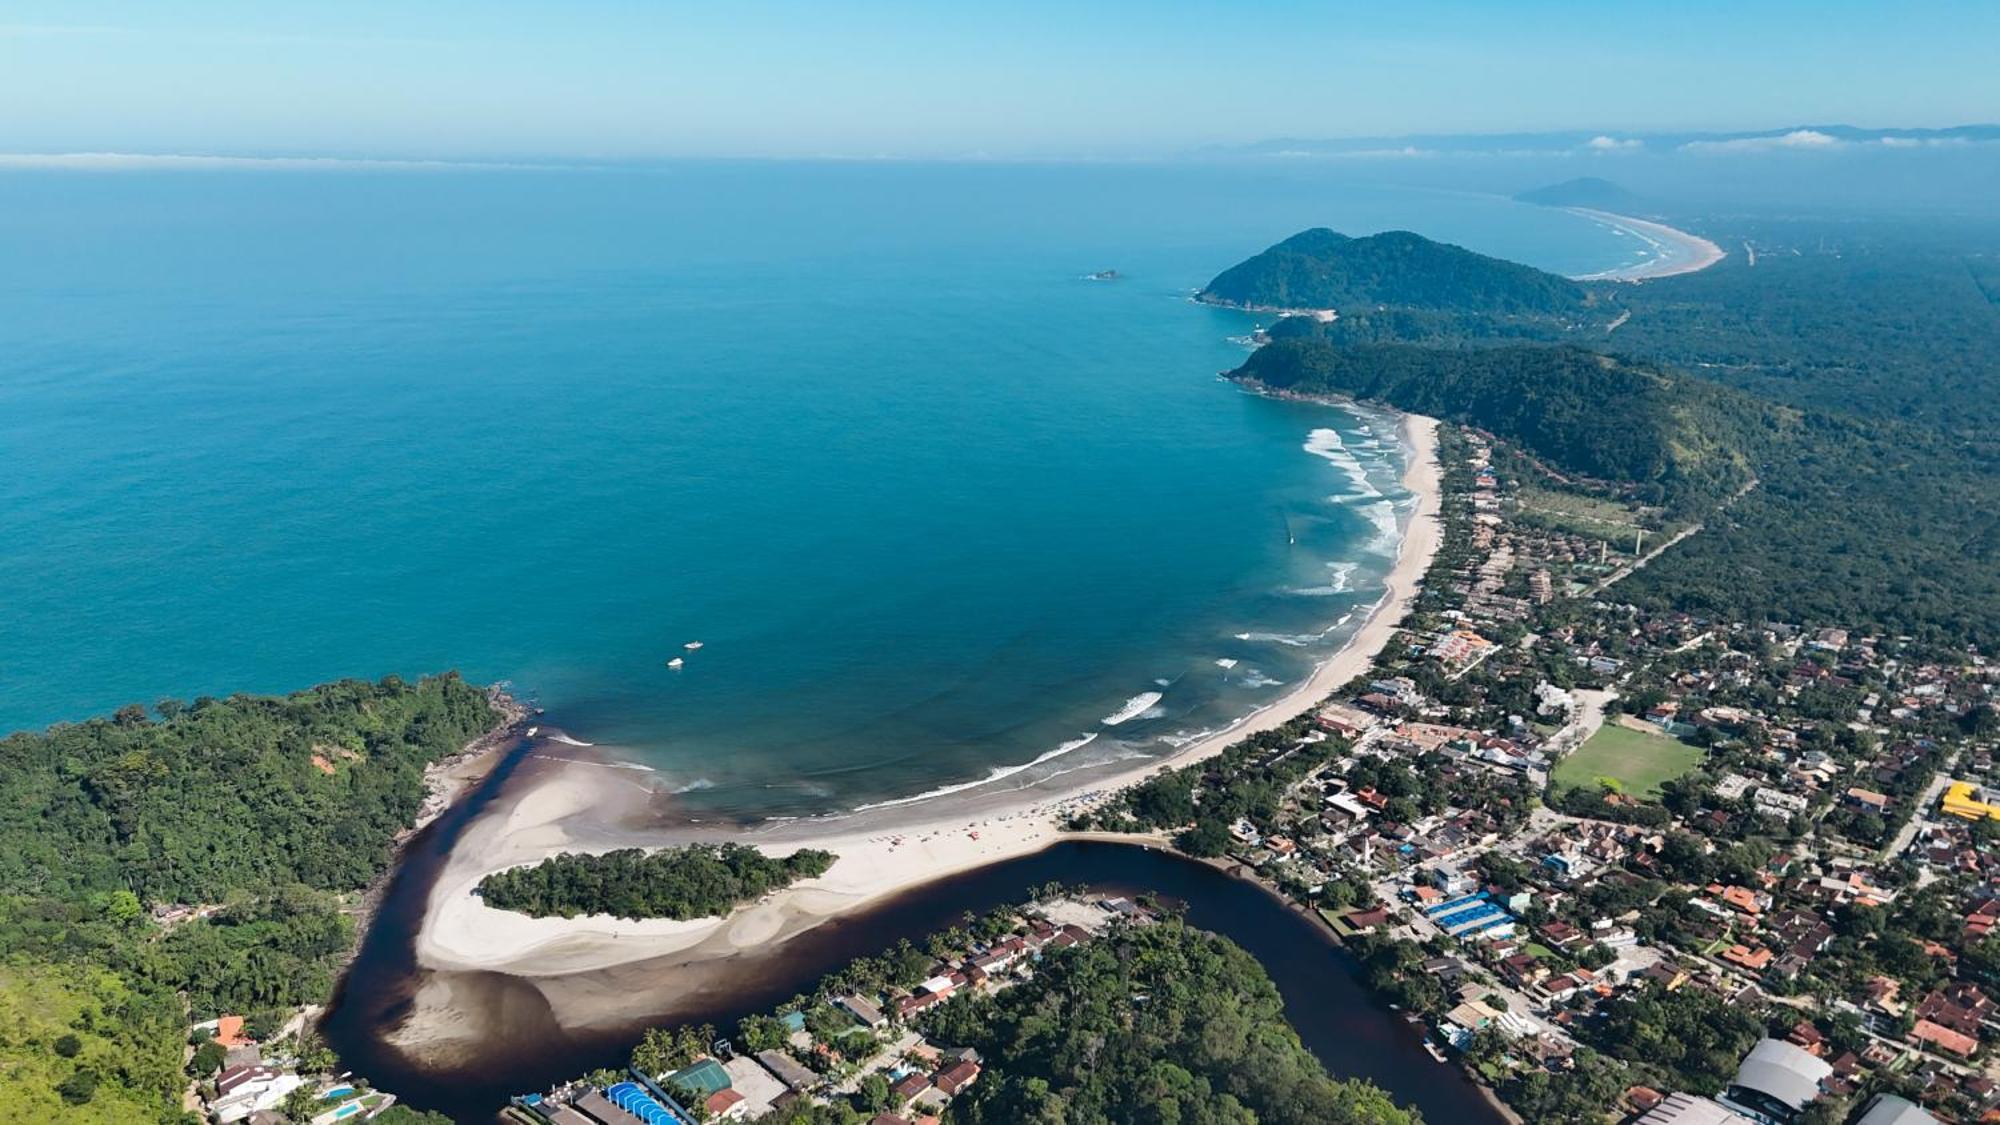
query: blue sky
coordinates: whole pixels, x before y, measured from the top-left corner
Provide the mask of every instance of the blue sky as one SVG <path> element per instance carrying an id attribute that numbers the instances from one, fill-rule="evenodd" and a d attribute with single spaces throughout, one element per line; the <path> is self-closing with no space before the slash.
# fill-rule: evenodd
<path id="1" fill-rule="evenodd" d="M 232 2 L 133 3 L 17 0 L 0 8 L 0 152 L 312 153 L 446 158 L 740 155 L 1129 157 L 1274 136 L 1325 137 L 1558 129 L 1759 128 L 1813 121 L 1924 127 L 2000 118 L 2000 3 L 1690 3 L 1639 5 L 1540 2 L 1300 3 L 1123 2 L 991 4 L 708 2 Z"/>

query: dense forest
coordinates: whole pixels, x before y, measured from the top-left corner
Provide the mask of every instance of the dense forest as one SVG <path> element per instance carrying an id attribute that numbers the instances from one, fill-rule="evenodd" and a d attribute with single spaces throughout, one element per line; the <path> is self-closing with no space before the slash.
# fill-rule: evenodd
<path id="1" fill-rule="evenodd" d="M 1576 316 L 1584 312 L 1592 297 L 1586 287 L 1549 273 L 1398 230 L 1353 239 L 1322 227 L 1298 233 L 1218 275 L 1199 294 L 1204 301 L 1254 308 L 1341 309 L 1383 306 L 1543 317 Z"/>
<path id="2" fill-rule="evenodd" d="M 1436 349 L 1394 344 L 1337 345 L 1321 337 L 1279 338 L 1254 353 L 1232 376 L 1270 389 L 1305 394 L 1338 394 L 1388 403 L 1401 409 L 1477 426 L 1523 446 L 1561 469 L 1598 479 L 1632 484 L 1643 501 L 1683 510 L 1713 504 L 1750 480 L 1746 429 L 1766 423 L 1748 399 L 1653 368 L 1627 363 L 1577 348 L 1522 345 L 1476 350 Z"/>
<path id="3" fill-rule="evenodd" d="M 0 892 L 65 897 L 128 889 L 146 903 L 218 902 L 231 892 L 296 882 L 324 889 L 358 888 L 387 864 L 394 835 L 413 820 L 423 796 L 422 771 L 429 762 L 459 749 L 496 721 L 483 692 L 452 676 L 414 683 L 342 681 L 288 696 L 162 701 L 151 714 L 135 705 L 103 718 L 0 739 Z"/>
<path id="4" fill-rule="evenodd" d="M 698 844 L 652 852 L 632 848 L 597 855 L 564 853 L 533 865 L 487 875 L 478 890 L 488 905 L 540 917 L 604 914 L 633 919 L 652 918 L 687 919 L 723 915 L 741 903 L 751 901 L 798 880 L 823 875 L 836 858 L 828 851 L 805 849 L 782 858 L 767 856 L 753 846 L 730 843 L 721 845 Z"/>
<path id="5" fill-rule="evenodd" d="M 1632 316 L 1614 331 L 1590 342 L 1593 347 L 1665 361 L 1776 401 L 1931 427 L 1980 449 L 1990 463 L 2000 450 L 2000 251 L 2000 229 L 1968 223 L 1812 222 L 1731 219 L 1709 230 L 1731 253 L 1726 260 L 1704 271 L 1615 288 L 1612 295 Z"/>
<path id="6" fill-rule="evenodd" d="M 991 1069 L 952 1105 L 953 1120 L 972 1125 L 1022 1121 L 1087 1123 L 1146 1122 L 1330 1125 L 1407 1125 L 1417 1119 L 1369 1083 L 1334 1080 L 1287 1024 L 1276 988 L 1254 958 L 1227 940 L 1170 922 L 1129 930 L 1049 955 L 1031 979 L 995 995 L 972 995 L 938 1009 L 927 1029 L 937 1041 L 975 1046 Z"/>
<path id="7" fill-rule="evenodd" d="M 1372 310 L 1328 324 L 1288 317 L 1234 376 L 1272 389 L 1365 398 L 1486 429 L 1567 472 L 1629 485 L 1634 496 L 1705 520 L 1705 528 L 1620 587 L 1637 602 L 1741 619 L 1874 627 L 1942 642 L 2000 644 L 2000 493 L 1991 428 L 2000 400 L 2000 324 L 1992 266 L 1925 243 L 1859 242 L 1849 233 L 1850 254 L 1797 252 L 1710 271 L 1606 291 L 1633 315 L 1612 334 L 1501 322 L 1478 309 Z M 1752 475 L 1759 486 L 1726 507 L 1718 504 Z M 1646 361 L 1598 354 L 1614 339 L 1620 351 L 1658 356 Z M 1816 304 L 1816 281 L 1826 282 L 1826 304 Z"/>
<path id="8" fill-rule="evenodd" d="M 357 890 L 388 865 L 394 833 L 416 816 L 426 764 L 463 747 L 499 720 L 483 692 L 452 675 L 418 681 L 339 682 L 281 698 L 241 696 L 121 710 L 113 717 L 0 739 L 0 1026 L 0 1109 L 8 1120 L 179 1122 L 188 1023 L 228 1012 L 248 1015 L 253 1029 L 268 1031 L 289 1008 L 325 1000 L 354 931 L 338 894 Z M 206 904 L 202 915 L 166 926 L 152 920 L 147 908 L 177 902 Z"/>

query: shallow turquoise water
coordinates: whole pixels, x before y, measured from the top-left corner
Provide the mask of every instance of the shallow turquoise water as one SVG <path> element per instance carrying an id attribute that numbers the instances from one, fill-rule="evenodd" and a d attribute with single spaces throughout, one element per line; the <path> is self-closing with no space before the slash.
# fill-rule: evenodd
<path id="1" fill-rule="evenodd" d="M 1314 222 L 1358 233 L 1397 225 L 1570 273 L 1624 260 L 1622 241 L 1587 221 L 1482 197 L 1342 184 L 1318 172 L 1193 168 L 714 164 L 627 170 L 428 174 L 10 174 L 0 185 L 0 730 L 84 717 L 130 702 L 448 668 L 513 683 L 580 738 L 624 748 L 704 806 L 735 814 L 789 814 L 884 800 L 974 779 L 1098 735 L 1026 776 L 1163 747 L 1269 699 L 1344 636 L 1336 622 L 1375 597 L 1394 542 L 1380 533 L 1400 467 L 1388 427 L 1343 412 L 1256 400 L 1218 382 L 1251 318 L 1189 304 L 1186 293 L 1233 260 Z M 1114 728 L 1100 721 L 1149 691 L 1161 701 Z M 663 665 L 696 638 L 706 643 L 678 673 Z"/>

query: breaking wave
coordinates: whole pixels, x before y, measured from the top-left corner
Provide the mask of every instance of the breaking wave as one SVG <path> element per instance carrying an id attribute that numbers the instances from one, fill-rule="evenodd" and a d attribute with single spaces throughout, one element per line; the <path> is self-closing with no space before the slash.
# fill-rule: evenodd
<path id="1" fill-rule="evenodd" d="M 1369 480 L 1365 470 L 1355 456 L 1347 450 L 1338 431 L 1330 428 L 1313 429 L 1302 447 L 1305 451 L 1329 461 L 1347 477 L 1352 487 L 1353 495 L 1362 498 L 1380 497 L 1382 493 Z"/>
<path id="2" fill-rule="evenodd" d="M 1130 698 L 1119 710 L 1101 720 L 1103 726 L 1116 726 L 1144 715 L 1160 702 L 1163 697 L 1161 692 L 1146 692 Z"/>
<path id="3" fill-rule="evenodd" d="M 943 786 L 911 796 L 856 806 L 855 812 L 913 804 L 991 784 L 1005 779 L 1080 749 L 1098 739 L 1098 733 L 1094 732 L 1062 744 L 1028 762 L 1012 766 L 995 767 L 983 778 Z"/>

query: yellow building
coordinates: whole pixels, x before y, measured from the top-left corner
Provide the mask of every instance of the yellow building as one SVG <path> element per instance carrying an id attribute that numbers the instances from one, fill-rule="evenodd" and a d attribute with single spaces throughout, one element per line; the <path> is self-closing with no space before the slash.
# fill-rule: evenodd
<path id="1" fill-rule="evenodd" d="M 2000 820 L 2000 806 L 1989 802 L 1985 793 L 1971 782 L 1954 781 L 1947 788 L 1941 800 L 1941 811 L 1970 821 L 1988 818 Z"/>

